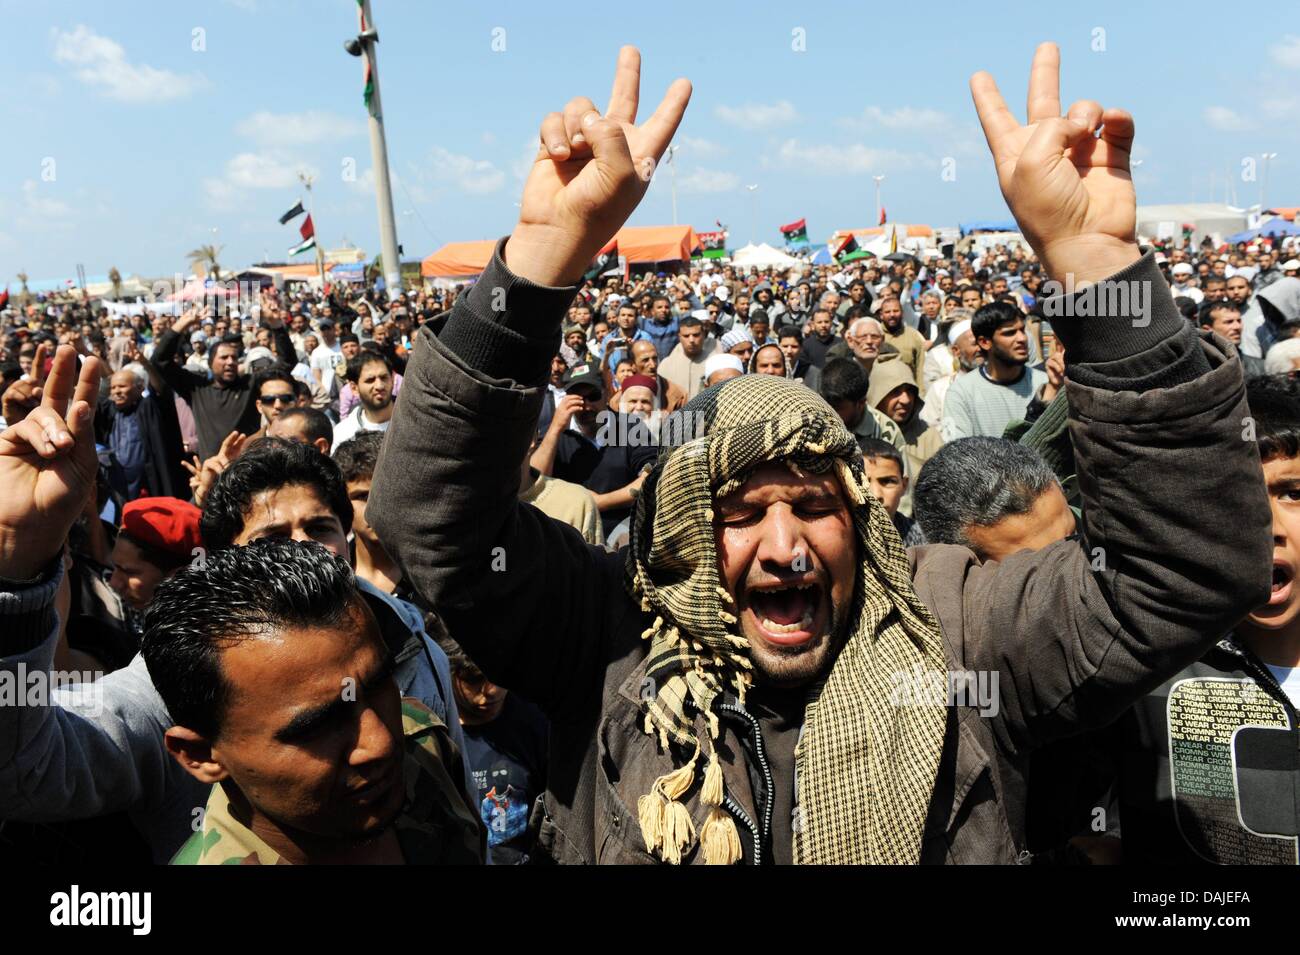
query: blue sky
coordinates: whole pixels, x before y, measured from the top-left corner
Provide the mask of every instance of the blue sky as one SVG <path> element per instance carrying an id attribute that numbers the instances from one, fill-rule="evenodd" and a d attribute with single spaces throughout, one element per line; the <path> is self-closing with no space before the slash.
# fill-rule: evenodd
<path id="1" fill-rule="evenodd" d="M 1015 111 L 1022 115 L 1029 60 L 1038 40 L 1053 39 L 1063 48 L 1063 101 L 1087 96 L 1136 114 L 1139 202 L 1222 201 L 1229 174 L 1242 206 L 1259 201 L 1260 181 L 1242 181 L 1242 159 L 1271 151 L 1268 204 L 1300 204 L 1300 16 L 1285 24 L 1270 4 L 1263 15 L 1229 16 L 1222 6 L 1168 3 L 835 5 L 753 2 L 560 3 L 375 1 L 383 98 L 399 236 L 408 259 L 426 255 L 445 241 L 496 237 L 509 231 L 541 116 L 583 93 L 603 106 L 619 44 L 635 42 L 643 52 L 642 111 L 651 109 L 674 76 L 690 77 L 696 91 L 677 140 L 678 221 L 709 230 L 717 218 L 731 227 L 733 247 L 753 238 L 779 244 L 778 225 L 805 216 L 814 241 L 838 228 L 874 225 L 873 174 L 884 174 L 883 199 L 892 220 L 940 225 L 1007 215 L 967 93 L 970 73 L 989 68 Z M 295 172 L 315 171 L 317 230 L 327 248 L 348 240 L 375 254 L 378 242 L 360 64 L 340 43 L 356 31 L 353 0 L 208 0 L 204 2 L 0 3 L 6 28 L 8 142 L 0 154 L 0 274 L 6 282 L 23 269 L 35 280 L 118 269 L 153 277 L 186 269 L 185 252 L 214 240 L 227 267 L 285 255 L 298 233 L 276 220 L 301 194 Z M 671 222 L 669 176 L 663 166 L 633 223 Z"/>

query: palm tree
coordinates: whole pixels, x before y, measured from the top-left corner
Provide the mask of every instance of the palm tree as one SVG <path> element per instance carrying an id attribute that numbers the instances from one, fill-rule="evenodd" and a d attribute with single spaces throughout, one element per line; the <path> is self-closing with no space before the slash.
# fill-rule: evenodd
<path id="1" fill-rule="evenodd" d="M 203 266 L 204 271 L 215 280 L 220 280 L 220 267 L 218 261 L 218 257 L 224 246 L 202 245 L 188 253 L 187 257 L 192 266 Z"/>
<path id="2" fill-rule="evenodd" d="M 109 269 L 108 277 L 112 287 L 113 297 L 114 300 L 119 300 L 121 296 L 122 278 L 118 269 L 114 266 Z"/>
<path id="3" fill-rule="evenodd" d="M 31 297 L 27 284 L 28 280 L 28 276 L 25 272 L 21 272 L 16 275 L 21 284 L 21 289 L 20 296 L 24 305 L 29 304 Z"/>

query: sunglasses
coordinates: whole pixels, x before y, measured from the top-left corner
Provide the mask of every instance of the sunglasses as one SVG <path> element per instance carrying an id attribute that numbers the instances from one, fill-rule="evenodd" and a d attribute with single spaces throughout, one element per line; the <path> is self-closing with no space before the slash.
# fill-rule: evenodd
<path id="1" fill-rule="evenodd" d="M 258 400 L 261 405 L 271 405 L 275 403 L 290 404 L 294 402 L 296 397 L 294 393 L 279 393 L 259 396 Z"/>

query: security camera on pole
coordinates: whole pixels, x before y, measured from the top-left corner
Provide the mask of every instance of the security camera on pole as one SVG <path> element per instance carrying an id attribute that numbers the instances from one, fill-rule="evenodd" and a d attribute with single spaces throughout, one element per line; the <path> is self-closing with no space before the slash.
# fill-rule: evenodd
<path id="1" fill-rule="evenodd" d="M 359 10 L 360 30 L 358 36 L 344 42 L 345 51 L 354 56 L 365 57 L 365 83 L 364 98 L 369 114 L 369 128 L 379 221 L 381 248 L 386 292 L 391 301 L 401 290 L 401 274 L 381 105 L 376 50 L 378 36 L 374 26 L 370 8 L 370 0 L 357 0 Z"/>

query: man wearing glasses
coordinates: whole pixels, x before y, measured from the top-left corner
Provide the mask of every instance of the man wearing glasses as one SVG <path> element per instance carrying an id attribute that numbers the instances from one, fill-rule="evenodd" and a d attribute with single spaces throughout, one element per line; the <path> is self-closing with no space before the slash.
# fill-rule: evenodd
<path id="1" fill-rule="evenodd" d="M 277 421 L 284 411 L 296 405 L 297 399 L 293 378 L 288 372 L 278 368 L 273 368 L 257 375 L 254 379 L 254 389 L 257 395 L 257 403 L 266 428 Z"/>

